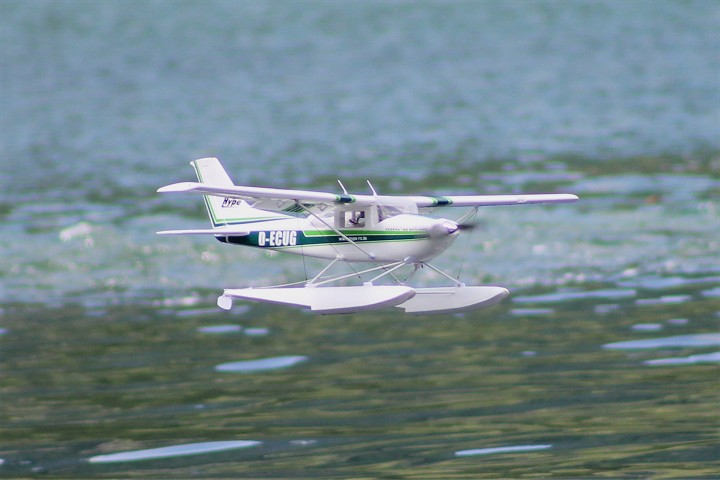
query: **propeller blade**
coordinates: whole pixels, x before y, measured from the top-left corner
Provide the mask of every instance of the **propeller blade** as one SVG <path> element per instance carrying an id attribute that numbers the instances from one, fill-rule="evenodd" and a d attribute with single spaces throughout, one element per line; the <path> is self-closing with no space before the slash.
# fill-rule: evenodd
<path id="1" fill-rule="evenodd" d="M 458 223 L 458 229 L 461 231 L 471 231 L 477 229 L 482 229 L 486 226 L 484 222 L 466 222 L 464 223 Z"/>

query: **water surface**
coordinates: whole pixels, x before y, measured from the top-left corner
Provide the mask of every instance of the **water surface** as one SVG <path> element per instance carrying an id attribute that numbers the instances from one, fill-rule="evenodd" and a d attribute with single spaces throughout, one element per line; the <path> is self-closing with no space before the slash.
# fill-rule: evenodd
<path id="1" fill-rule="evenodd" d="M 166 2 L 0 1 L 0 439 L 0 477 L 7 478 L 573 478 L 717 478 L 720 471 L 718 400 L 720 125 L 720 6 L 714 1 L 558 2 L 316 2 L 250 1 Z M 388 312 L 323 317 L 284 308 L 237 303 L 229 314 L 214 306 L 220 290 L 301 280 L 320 271 L 324 263 L 230 247 L 204 238 L 158 238 L 155 230 L 207 226 L 202 202 L 193 196 L 168 198 L 155 192 L 163 184 L 194 179 L 190 159 L 217 155 L 239 184 L 339 191 L 338 178 L 354 193 L 367 193 L 367 178 L 381 194 L 571 192 L 582 197 L 575 205 L 486 208 L 477 213 L 478 228 L 464 234 L 434 263 L 469 284 L 502 285 L 513 293 L 501 304 L 483 312 L 427 317 Z M 420 285 L 441 284 L 445 279 L 426 271 L 416 277 Z M 249 448 L 215 450 L 228 442 L 261 442 Z M 456 219 L 467 212 L 436 211 Z"/>

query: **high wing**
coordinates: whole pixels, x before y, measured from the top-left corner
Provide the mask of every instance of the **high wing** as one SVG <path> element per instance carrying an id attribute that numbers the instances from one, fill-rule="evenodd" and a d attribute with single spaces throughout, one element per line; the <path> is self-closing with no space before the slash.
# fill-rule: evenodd
<path id="1" fill-rule="evenodd" d="M 275 212 L 285 212 L 324 211 L 334 207 L 350 204 L 354 207 L 364 207 L 374 205 L 412 206 L 416 209 L 431 210 L 435 208 L 451 206 L 462 207 L 472 207 L 545 203 L 562 203 L 573 202 L 578 199 L 575 195 L 567 194 L 473 195 L 445 196 L 409 196 L 377 195 L 373 189 L 373 195 L 353 195 L 301 190 L 243 186 L 234 185 L 217 158 L 211 157 L 190 162 L 196 171 L 199 182 L 184 182 L 167 185 L 157 190 L 162 193 L 194 192 L 215 197 L 223 197 L 233 204 L 232 200 L 243 200 L 256 209 Z M 210 207 L 224 209 L 227 205 L 225 201 Z"/>
<path id="2" fill-rule="evenodd" d="M 542 204 L 567 203 L 571 203 L 577 201 L 578 197 L 572 194 L 516 194 L 512 195 L 470 195 L 448 196 L 412 196 L 412 201 L 416 204 L 419 209 L 430 209 L 449 206 L 462 207 L 500 206 L 509 205 Z"/>
<path id="3" fill-rule="evenodd" d="M 511 205 L 568 203 L 578 201 L 578 196 L 571 194 L 527 194 L 505 195 L 470 195 L 448 196 L 397 196 L 351 195 L 301 190 L 240 186 L 219 186 L 195 182 L 182 182 L 159 188 L 159 193 L 177 192 L 193 192 L 210 195 L 254 201 L 253 207 L 275 211 L 291 211 L 293 206 L 300 204 L 311 206 L 322 204 L 329 206 L 345 204 L 353 204 L 359 206 L 378 204 L 414 203 L 419 209 L 431 209 L 441 207 L 473 207 Z"/>

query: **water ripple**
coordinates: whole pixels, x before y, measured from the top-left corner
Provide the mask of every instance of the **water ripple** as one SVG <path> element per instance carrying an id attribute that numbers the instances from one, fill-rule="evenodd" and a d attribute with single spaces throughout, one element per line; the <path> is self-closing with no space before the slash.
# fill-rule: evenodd
<path id="1" fill-rule="evenodd" d="M 480 455 L 485 455 L 499 453 L 504 453 L 527 452 L 550 449 L 553 445 L 522 445 L 520 446 L 511 446 L 487 448 L 466 450 L 459 451 L 455 452 L 455 455 L 460 457 Z"/>
<path id="2" fill-rule="evenodd" d="M 635 301 L 636 305 L 653 305 L 676 304 L 688 302 L 692 300 L 692 296 L 688 295 L 667 295 L 657 298 L 639 299 Z"/>
<path id="3" fill-rule="evenodd" d="M 218 325 L 199 327 L 196 331 L 203 333 L 219 334 L 240 332 L 242 329 L 242 327 L 238 325 L 228 324 L 226 325 Z"/>
<path id="4" fill-rule="evenodd" d="M 255 441 L 215 441 L 180 445 L 150 449 L 130 451 L 104 455 L 93 456 L 88 459 L 88 463 L 109 463 L 135 461 L 203 454 L 224 451 L 234 449 L 253 447 L 261 444 L 261 442 Z"/>
<path id="5" fill-rule="evenodd" d="M 603 348 L 610 349 L 645 349 L 675 347 L 695 347 L 720 346 L 720 333 L 710 333 L 708 334 L 699 334 L 683 335 L 659 338 L 616 342 L 603 345 Z"/>
<path id="6" fill-rule="evenodd" d="M 659 331 L 663 329 L 663 325 L 656 323 L 641 323 L 639 324 L 635 324 L 630 328 L 634 331 Z"/>
<path id="7" fill-rule="evenodd" d="M 248 373 L 260 371 L 272 370 L 290 367 L 309 359 L 305 356 L 283 356 L 253 360 L 233 362 L 220 364 L 215 367 L 215 370 L 221 372 L 231 372 Z"/>
<path id="8" fill-rule="evenodd" d="M 585 291 L 559 292 L 541 295 L 525 296 L 518 296 L 512 300 L 517 303 L 549 303 L 574 300 L 599 298 L 606 299 L 617 299 L 630 298 L 636 296 L 636 291 L 632 289 L 604 289 L 606 290 Z"/>
<path id="9" fill-rule="evenodd" d="M 655 366 L 666 365 L 684 365 L 702 363 L 715 363 L 720 362 L 720 351 L 714 353 L 693 355 L 685 357 L 664 358 L 645 361 L 642 364 Z"/>

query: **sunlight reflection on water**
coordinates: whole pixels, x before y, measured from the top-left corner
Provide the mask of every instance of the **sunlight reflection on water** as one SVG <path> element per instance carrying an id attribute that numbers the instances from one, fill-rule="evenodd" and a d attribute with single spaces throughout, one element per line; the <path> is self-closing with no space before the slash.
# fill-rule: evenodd
<path id="1" fill-rule="evenodd" d="M 701 363 L 709 363 L 720 362 L 720 351 L 707 354 L 692 355 L 685 357 L 678 357 L 664 358 L 644 361 L 643 364 L 656 366 L 663 365 L 685 365 Z"/>
<path id="2" fill-rule="evenodd" d="M 555 311 L 555 310 L 551 308 L 524 308 L 522 309 L 513 309 L 509 312 L 513 315 L 518 316 L 552 315 Z"/>
<path id="3" fill-rule="evenodd" d="M 230 372 L 249 373 L 253 372 L 287 368 L 308 360 L 307 356 L 283 356 L 261 359 L 244 361 L 232 362 L 217 365 L 214 370 L 221 372 Z"/>
<path id="4" fill-rule="evenodd" d="M 601 305 L 596 305 L 594 308 L 594 312 L 598 314 L 608 314 L 614 311 L 616 311 L 620 309 L 620 305 L 616 304 L 599 304 Z"/>
<path id="5" fill-rule="evenodd" d="M 653 305 L 676 304 L 688 302 L 692 300 L 692 296 L 688 295 L 666 295 L 658 298 L 639 299 L 634 302 L 638 305 Z"/>
<path id="6" fill-rule="evenodd" d="M 693 347 L 720 346 L 720 333 L 711 333 L 709 334 L 699 334 L 683 335 L 659 338 L 616 342 L 603 345 L 603 348 L 610 349 L 645 349 L 675 347 Z"/>
<path id="7" fill-rule="evenodd" d="M 147 460 L 172 457 L 203 454 L 234 449 L 253 447 L 261 444 L 261 442 L 255 441 L 217 441 L 215 442 L 204 442 L 141 450 L 123 452 L 112 454 L 94 456 L 88 459 L 88 463 L 108 463 Z"/>
<path id="8" fill-rule="evenodd" d="M 266 336 L 270 334 L 270 330 L 268 328 L 258 327 L 253 327 L 249 328 L 245 328 L 244 333 L 246 336 L 255 337 Z"/>
<path id="9" fill-rule="evenodd" d="M 455 452 L 455 455 L 461 457 L 479 455 L 485 455 L 499 453 L 506 453 L 527 452 L 550 449 L 553 445 L 522 445 L 520 446 L 514 446 L 498 447 L 478 449 L 464 450 Z"/>
<path id="10" fill-rule="evenodd" d="M 540 295 L 524 296 L 517 296 L 512 300 L 517 303 L 550 303 L 564 301 L 595 298 L 610 299 L 615 299 L 630 298 L 636 296 L 636 291 L 631 289 L 605 289 L 607 290 L 585 291 L 561 292 Z"/>
<path id="11" fill-rule="evenodd" d="M 618 285 L 625 287 L 648 289 L 655 289 L 659 290 L 697 284 L 714 283 L 720 282 L 720 277 L 716 276 L 711 276 L 699 278 L 689 278 L 677 276 L 670 277 L 650 276 L 632 279 L 634 280 L 619 282 Z"/>
<path id="12" fill-rule="evenodd" d="M 203 333 L 219 334 L 240 332 L 242 329 L 242 327 L 238 325 L 226 324 L 228 325 L 218 325 L 199 327 L 196 331 Z"/>
<path id="13" fill-rule="evenodd" d="M 701 291 L 701 295 L 705 297 L 720 297 L 720 287 L 717 287 L 712 289 Z"/>
<path id="14" fill-rule="evenodd" d="M 663 329 L 663 325 L 656 323 L 641 323 L 639 324 L 635 324 L 630 328 L 634 331 L 659 331 Z"/>

